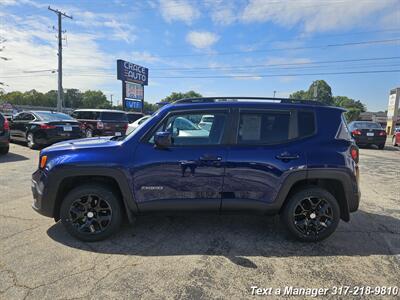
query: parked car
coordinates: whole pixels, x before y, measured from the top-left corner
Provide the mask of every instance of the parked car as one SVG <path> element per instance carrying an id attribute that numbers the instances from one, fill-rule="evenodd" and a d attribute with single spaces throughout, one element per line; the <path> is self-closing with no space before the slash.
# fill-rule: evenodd
<path id="1" fill-rule="evenodd" d="M 358 162 L 359 156 L 358 148 L 351 137 L 341 108 L 326 106 L 319 102 L 311 101 L 283 99 L 278 104 L 276 98 L 249 98 L 197 98 L 178 101 L 161 109 L 128 136 L 77 140 L 46 148 L 40 153 L 38 170 L 32 175 L 33 208 L 40 213 L 61 222 L 70 234 L 84 241 L 97 241 L 108 237 L 117 231 L 124 217 L 132 221 L 135 215 L 162 212 L 169 214 L 179 211 L 226 213 L 280 214 L 284 224 L 293 236 L 302 241 L 319 241 L 331 235 L 337 227 L 340 220 L 349 221 L 351 213 L 358 209 L 360 199 Z M 211 128 L 204 136 L 179 136 L 176 119 L 200 120 L 203 115 L 213 116 Z"/>
<path id="2" fill-rule="evenodd" d="M 128 125 L 128 128 L 126 132 L 127 135 L 131 133 L 133 131 L 152 116 L 148 115 L 145 115 L 147 116 L 144 116 L 139 119 Z"/>
<path id="3" fill-rule="evenodd" d="M 14 116 L 10 123 L 10 130 L 11 140 L 27 142 L 28 147 L 32 149 L 49 145 L 58 142 L 68 140 L 81 138 L 82 136 L 78 121 L 66 114 L 57 112 L 47 111 L 25 111 Z"/>
<path id="4" fill-rule="evenodd" d="M 387 135 L 385 130 L 381 126 L 379 123 L 367 121 L 354 121 L 349 124 L 349 129 L 353 138 L 358 146 L 365 146 L 376 145 L 380 149 L 384 149 L 385 144 Z"/>
<path id="5" fill-rule="evenodd" d="M 129 124 L 130 124 L 143 117 L 144 115 L 143 113 L 137 112 L 126 112 L 127 116 Z"/>
<path id="6" fill-rule="evenodd" d="M 78 109 L 73 112 L 72 116 L 78 120 L 81 124 L 81 127 L 84 134 L 88 138 L 96 136 L 120 136 L 125 135 L 128 125 L 128 119 L 126 114 L 124 111 L 101 109 Z"/>
<path id="7" fill-rule="evenodd" d="M 201 119 L 201 120 L 198 125 L 199 125 L 200 128 L 210 131 L 213 120 L 213 116 L 211 115 L 204 115 Z"/>
<path id="8" fill-rule="evenodd" d="M 393 146 L 399 146 L 400 144 L 400 128 L 396 128 L 396 129 L 392 138 L 392 142 Z"/>
<path id="9" fill-rule="evenodd" d="M 9 151 L 9 138 L 10 140 L 9 124 L 8 120 L 0 113 L 0 154 L 7 154 Z"/>

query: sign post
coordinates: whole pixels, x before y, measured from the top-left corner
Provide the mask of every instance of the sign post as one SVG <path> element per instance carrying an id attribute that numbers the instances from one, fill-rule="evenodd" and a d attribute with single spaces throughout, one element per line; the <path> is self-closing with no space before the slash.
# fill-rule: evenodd
<path id="1" fill-rule="evenodd" d="M 392 135 L 396 126 L 397 119 L 399 106 L 400 98 L 400 88 L 395 88 L 390 91 L 388 106 L 387 117 L 387 124 L 386 131 L 388 135 Z"/>
<path id="2" fill-rule="evenodd" d="M 122 104 L 124 110 L 131 109 L 143 112 L 144 108 L 144 86 L 148 84 L 148 69 L 139 65 L 119 59 L 117 61 L 117 79 L 122 81 Z"/>

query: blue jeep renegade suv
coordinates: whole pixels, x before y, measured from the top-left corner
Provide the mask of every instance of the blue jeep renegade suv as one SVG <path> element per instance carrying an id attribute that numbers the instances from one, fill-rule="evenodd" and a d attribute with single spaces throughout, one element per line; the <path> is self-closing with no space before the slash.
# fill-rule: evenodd
<path id="1" fill-rule="evenodd" d="M 350 135 L 341 108 L 330 107 L 314 101 L 268 98 L 221 98 L 184 99 L 163 107 L 128 136 L 89 138 L 58 143 L 41 151 L 38 171 L 33 174 L 32 188 L 34 199 L 33 208 L 40 213 L 63 223 L 70 234 L 84 241 L 96 241 L 108 237 L 117 231 L 124 218 L 132 221 L 135 215 L 157 212 L 171 213 L 181 211 L 228 213 L 280 214 L 283 222 L 292 235 L 301 241 L 320 241 L 334 232 L 340 220 L 349 221 L 351 212 L 358 210 L 360 195 L 358 181 L 358 149 Z"/>

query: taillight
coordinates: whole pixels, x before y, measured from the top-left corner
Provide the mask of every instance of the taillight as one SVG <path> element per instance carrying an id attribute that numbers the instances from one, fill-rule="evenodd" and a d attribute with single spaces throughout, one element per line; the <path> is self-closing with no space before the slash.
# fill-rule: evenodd
<path id="1" fill-rule="evenodd" d="M 351 131 L 352 135 L 361 135 L 362 134 L 361 131 L 356 129 L 357 130 L 353 130 L 352 133 Z"/>
<path id="2" fill-rule="evenodd" d="M 104 126 L 103 122 L 99 121 L 97 123 L 97 129 L 103 129 L 104 127 Z"/>
<path id="3" fill-rule="evenodd" d="M 128 128 L 128 124 L 125 124 L 124 127 L 125 130 L 129 129 Z"/>
<path id="4" fill-rule="evenodd" d="M 359 150 L 356 146 L 352 146 L 350 149 L 350 154 L 353 160 L 357 163 L 359 162 Z"/>
<path id="5" fill-rule="evenodd" d="M 4 131 L 8 131 L 10 129 L 8 120 L 6 119 L 4 119 L 4 123 L 3 127 Z"/>
<path id="6" fill-rule="evenodd" d="M 380 133 L 379 131 L 379 136 L 386 136 L 386 132 L 385 131 L 381 131 Z"/>
<path id="7" fill-rule="evenodd" d="M 46 130 L 51 129 L 55 129 L 56 127 L 57 126 L 46 124 L 42 124 L 41 123 L 40 128 Z"/>

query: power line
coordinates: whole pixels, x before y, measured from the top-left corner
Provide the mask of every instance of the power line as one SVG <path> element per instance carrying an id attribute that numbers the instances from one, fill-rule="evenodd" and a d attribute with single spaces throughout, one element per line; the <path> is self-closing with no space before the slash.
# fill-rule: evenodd
<path id="1" fill-rule="evenodd" d="M 212 53 L 208 53 L 186 54 L 164 55 L 159 57 L 163 58 L 180 57 L 186 57 L 209 56 L 215 56 L 230 55 L 234 55 L 246 53 L 257 53 L 287 50 L 296 50 L 317 49 L 321 48 L 342 47 L 351 46 L 364 45 L 375 44 L 388 43 L 399 42 L 400 38 L 394 38 L 396 39 L 374 40 L 354 42 L 340 43 L 323 45 L 309 46 L 289 47 L 285 47 L 265 49 L 256 50 L 234 51 L 226 52 Z"/>
<path id="2" fill-rule="evenodd" d="M 179 67 L 173 68 L 152 68 L 152 70 L 191 70 L 211 70 L 215 69 L 228 70 L 232 69 L 255 68 L 267 67 L 282 66 L 288 66 L 303 65 L 318 64 L 341 63 L 353 62 L 370 61 L 389 60 L 396 59 L 400 59 L 400 56 L 396 56 L 392 57 L 383 57 L 365 58 L 355 59 L 333 60 L 320 61 L 308 62 L 286 63 L 267 64 L 245 65 L 239 65 L 227 67 L 218 66 L 212 67 L 185 67 L 177 68 Z"/>

